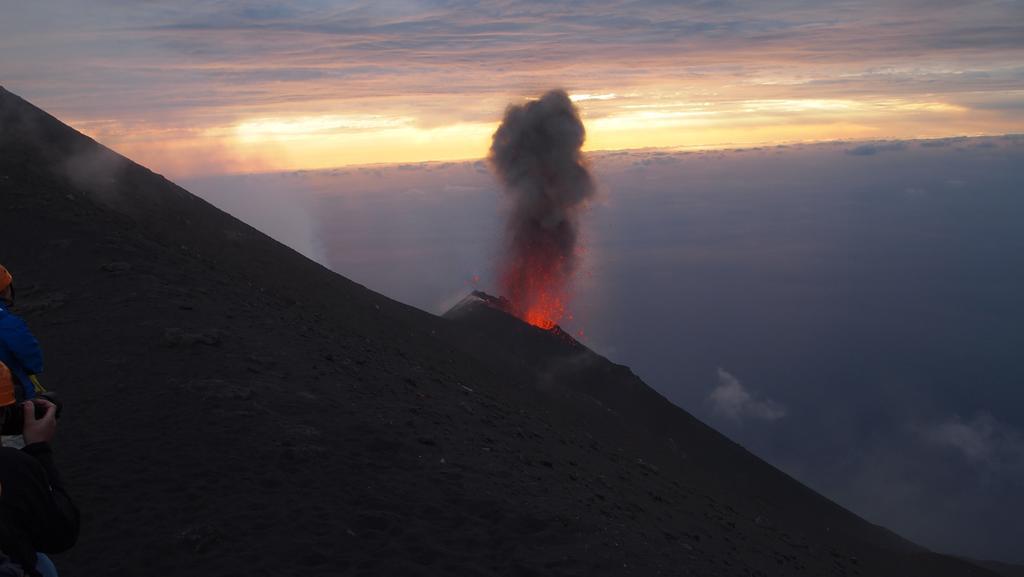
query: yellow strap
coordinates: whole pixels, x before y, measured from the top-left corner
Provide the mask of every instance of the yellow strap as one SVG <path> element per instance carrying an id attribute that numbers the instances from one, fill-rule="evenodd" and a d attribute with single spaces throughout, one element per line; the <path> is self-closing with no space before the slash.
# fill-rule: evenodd
<path id="1" fill-rule="evenodd" d="M 37 375 L 33 374 L 27 376 L 33 384 L 36 393 L 43 393 L 47 392 L 38 379 Z"/>

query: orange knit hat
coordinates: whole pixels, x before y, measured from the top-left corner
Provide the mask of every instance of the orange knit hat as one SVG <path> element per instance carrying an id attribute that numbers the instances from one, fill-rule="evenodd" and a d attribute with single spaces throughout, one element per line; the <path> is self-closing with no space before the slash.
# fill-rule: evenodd
<path id="1" fill-rule="evenodd" d="M 6 290 L 13 282 L 13 278 L 10 272 L 2 265 L 0 265 L 0 291 Z"/>

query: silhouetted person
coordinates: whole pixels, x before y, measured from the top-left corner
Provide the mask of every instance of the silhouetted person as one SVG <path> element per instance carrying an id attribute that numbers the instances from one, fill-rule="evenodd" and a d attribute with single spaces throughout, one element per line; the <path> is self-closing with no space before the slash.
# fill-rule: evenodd
<path id="1" fill-rule="evenodd" d="M 26 446 L 20 450 L 9 447 L 0 447 L 0 551 L 28 575 L 47 577 L 57 576 L 56 569 L 45 553 L 59 553 L 73 546 L 79 534 L 79 512 L 66 492 L 61 478 L 53 462 L 51 443 L 57 431 L 56 406 L 42 397 L 21 403 L 20 407 L 24 421 L 22 433 Z M 37 419 L 35 405 L 45 407 L 45 413 Z M 8 563 L 6 568 L 0 563 L 0 571 L 14 569 Z"/>

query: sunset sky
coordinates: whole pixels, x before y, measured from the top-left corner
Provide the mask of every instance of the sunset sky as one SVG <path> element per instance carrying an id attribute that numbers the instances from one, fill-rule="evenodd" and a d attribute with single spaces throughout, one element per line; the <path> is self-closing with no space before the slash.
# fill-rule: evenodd
<path id="1" fill-rule="evenodd" d="M 1009 0 L 970 2 L 937 0 L 824 2 L 795 0 L 750 3 L 723 1 L 665 2 L 346 2 L 306 1 L 286 3 L 87 0 L 35 2 L 4 0 L 0 31 L 0 84 L 136 161 L 173 176 L 483 157 L 505 106 L 557 86 L 567 89 L 581 108 L 589 133 L 588 150 L 654 147 L 708 148 L 804 141 L 931 137 L 1024 132 L 1024 2 Z"/>

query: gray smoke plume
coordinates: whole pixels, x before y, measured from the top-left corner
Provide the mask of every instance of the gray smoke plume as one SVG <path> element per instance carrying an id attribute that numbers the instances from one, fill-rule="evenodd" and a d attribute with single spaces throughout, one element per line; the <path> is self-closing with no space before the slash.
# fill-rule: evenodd
<path id="1" fill-rule="evenodd" d="M 511 202 L 507 223 L 505 253 L 498 272 L 501 288 L 518 315 L 532 324 L 548 328 L 554 325 L 564 313 L 568 284 L 577 265 L 576 251 L 579 214 L 586 200 L 594 194 L 594 183 L 581 152 L 586 133 L 577 109 L 563 90 L 551 90 L 538 100 L 508 107 L 500 126 L 493 136 L 489 159 Z"/>

